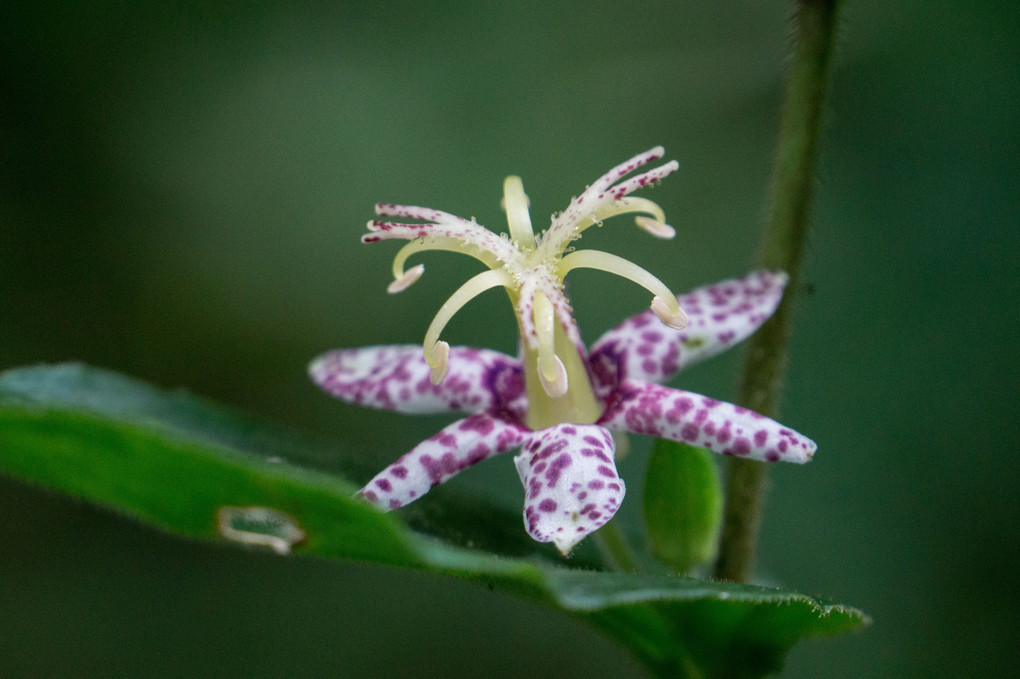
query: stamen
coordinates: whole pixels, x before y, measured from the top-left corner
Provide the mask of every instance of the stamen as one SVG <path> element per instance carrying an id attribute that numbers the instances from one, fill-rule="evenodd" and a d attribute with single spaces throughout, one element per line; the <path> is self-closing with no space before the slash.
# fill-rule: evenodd
<path id="1" fill-rule="evenodd" d="M 435 346 L 435 351 L 434 356 L 435 364 L 430 366 L 430 382 L 434 385 L 438 385 L 442 383 L 448 371 L 449 355 L 449 344 L 444 341 L 438 341 Z"/>
<path id="2" fill-rule="evenodd" d="M 523 189 L 523 185 L 519 176 L 508 176 L 504 183 L 504 194 L 502 205 L 506 213 L 511 237 L 521 250 L 533 250 L 535 246 L 535 238 L 528 209 L 529 201 Z"/>
<path id="3" fill-rule="evenodd" d="M 431 379 L 434 384 L 441 383 L 446 373 L 446 364 L 448 352 L 448 343 L 439 341 L 439 335 L 455 314 L 469 301 L 481 293 L 493 287 L 507 286 L 512 283 L 511 277 L 502 269 L 485 271 L 473 277 L 456 290 L 438 311 L 427 331 L 423 344 L 425 361 L 431 368 Z"/>
<path id="4" fill-rule="evenodd" d="M 689 321 L 687 314 L 677 305 L 675 311 L 668 302 L 657 295 L 651 303 L 650 308 L 665 325 L 680 330 L 684 329 L 687 325 Z M 675 297 L 669 297 L 675 302 Z"/>
<path id="5" fill-rule="evenodd" d="M 417 281 L 423 273 L 425 269 L 424 265 L 420 264 L 413 267 L 397 277 L 388 286 L 386 291 L 390 294 L 394 294 L 405 290 Z"/>
<path id="6" fill-rule="evenodd" d="M 665 223 L 665 215 L 662 209 L 653 201 L 638 197 L 627 197 L 592 211 L 590 216 L 580 221 L 577 226 L 576 233 L 580 232 L 597 222 L 615 216 L 628 213 L 643 212 L 650 214 L 651 218 L 642 216 L 635 218 L 637 225 L 658 238 L 669 239 L 675 237 L 675 230 Z"/>
<path id="7" fill-rule="evenodd" d="M 555 398 L 562 397 L 567 392 L 568 382 L 567 373 L 564 365 L 555 352 L 555 343 L 554 326 L 556 319 L 553 306 L 547 296 L 540 290 L 534 294 L 533 311 L 533 316 L 538 343 L 538 372 L 543 388 L 550 397 Z"/>
<path id="8" fill-rule="evenodd" d="M 651 307 L 658 317 L 668 326 L 681 329 L 687 325 L 688 317 L 680 307 L 675 296 L 663 283 L 649 272 L 626 259 L 606 252 L 591 250 L 583 250 L 570 253 L 561 260 L 558 270 L 562 277 L 575 268 L 589 268 L 605 271 L 631 280 L 650 291 L 654 296 Z"/>
<path id="9" fill-rule="evenodd" d="M 675 229 L 663 221 L 657 221 L 648 217 L 640 216 L 635 218 L 636 224 L 641 228 L 657 238 L 668 240 L 674 238 L 676 234 Z"/>
<path id="10" fill-rule="evenodd" d="M 493 253 L 453 237 L 432 237 L 422 240 L 414 240 L 404 245 L 398 252 L 394 259 L 392 269 L 394 279 L 403 278 L 406 274 L 404 266 L 407 260 L 416 253 L 432 250 L 444 250 L 468 255 L 477 259 L 490 268 L 496 268 L 499 264 L 497 256 Z"/>
<path id="11" fill-rule="evenodd" d="M 541 384 L 546 393 L 553 398 L 561 398 L 567 393 L 568 381 L 568 377 L 566 369 L 559 357 L 554 354 L 553 359 L 555 366 L 555 377 L 552 379 L 547 378 L 541 367 L 541 360 L 539 363 L 539 368 L 538 372 Z"/>

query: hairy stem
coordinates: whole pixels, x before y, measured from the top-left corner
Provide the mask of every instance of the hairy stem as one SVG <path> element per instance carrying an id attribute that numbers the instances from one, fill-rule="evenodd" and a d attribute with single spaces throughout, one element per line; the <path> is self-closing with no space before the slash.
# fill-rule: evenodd
<path id="1" fill-rule="evenodd" d="M 792 307 L 798 290 L 802 257 L 806 240 L 822 115 L 836 33 L 838 0 L 799 0 L 798 5 L 794 51 L 785 98 L 773 176 L 771 204 L 759 255 L 759 264 L 765 268 L 783 270 L 791 276 L 786 293 L 775 315 L 750 339 L 740 391 L 740 404 L 773 418 L 777 414 L 780 387 L 785 367 Z M 735 458 L 728 464 L 727 495 L 719 554 L 715 569 L 716 578 L 741 582 L 746 581 L 752 573 L 762 505 L 762 494 L 767 481 L 767 470 L 763 463 Z"/>

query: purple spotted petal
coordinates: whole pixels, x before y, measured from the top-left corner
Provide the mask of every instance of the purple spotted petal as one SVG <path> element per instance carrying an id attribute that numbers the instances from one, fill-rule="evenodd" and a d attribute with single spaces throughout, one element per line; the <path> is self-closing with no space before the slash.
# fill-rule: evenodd
<path id="1" fill-rule="evenodd" d="M 461 471 L 485 459 L 518 447 L 530 432 L 521 426 L 483 414 L 476 414 L 454 423 L 418 445 L 372 479 L 360 492 L 361 496 L 382 509 L 394 509 L 409 503 L 425 494 L 434 486 L 444 482 Z"/>
<path id="2" fill-rule="evenodd" d="M 603 428 L 595 425 L 560 424 L 549 428 L 530 433 L 521 452 L 514 460 L 525 490 L 524 522 L 529 534 L 539 542 L 553 542 L 564 556 L 588 534 L 605 524 L 616 512 L 625 495 L 625 485 L 616 472 L 614 457 L 615 449 L 611 434 Z"/>
<path id="3" fill-rule="evenodd" d="M 522 420 L 526 409 L 523 374 L 519 361 L 496 351 L 466 347 L 451 347 L 449 359 L 449 370 L 442 385 L 432 385 L 421 345 L 392 345 L 330 351 L 316 358 L 309 366 L 309 373 L 313 381 L 330 394 L 347 402 L 373 408 L 416 414 L 456 411 L 473 412 L 503 412 L 513 419 Z"/>
<path id="4" fill-rule="evenodd" d="M 681 308 L 688 314 L 690 321 L 684 330 L 674 330 L 663 325 L 651 310 L 638 314 L 604 335 L 592 345 L 590 361 L 599 384 L 600 395 L 605 397 L 615 385 L 626 379 L 662 383 L 680 370 L 724 351 L 753 333 L 774 311 L 781 299 L 787 279 L 785 272 L 756 271 L 743 278 L 729 280 L 697 289 L 678 298 Z"/>
<path id="5" fill-rule="evenodd" d="M 624 382 L 617 392 L 618 401 L 611 404 L 598 423 L 610 429 L 657 436 L 706 448 L 718 453 L 766 461 L 784 461 L 802 463 L 809 461 L 817 448 L 814 442 L 772 420 L 752 411 L 693 393 L 648 383 Z"/>

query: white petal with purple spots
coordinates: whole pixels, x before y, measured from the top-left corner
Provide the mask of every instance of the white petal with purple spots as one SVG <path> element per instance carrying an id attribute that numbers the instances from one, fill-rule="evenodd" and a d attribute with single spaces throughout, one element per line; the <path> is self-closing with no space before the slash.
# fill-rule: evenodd
<path id="1" fill-rule="evenodd" d="M 672 377 L 680 370 L 724 351 L 753 333 L 775 310 L 781 300 L 787 277 L 784 273 L 761 270 L 742 277 L 699 288 L 678 298 L 680 306 L 689 316 L 689 323 L 683 331 L 664 327 L 650 310 L 636 315 L 604 335 L 592 345 L 590 358 L 592 369 L 600 383 L 597 388 L 603 397 L 617 384 L 624 379 L 662 382 Z"/>
<path id="2" fill-rule="evenodd" d="M 411 450 L 372 479 L 359 494 L 384 511 L 404 506 L 478 461 L 524 446 L 514 461 L 525 489 L 524 523 L 530 535 L 540 542 L 553 542 L 563 554 L 614 516 L 626 492 L 614 463 L 614 444 L 609 430 L 653 435 L 708 448 L 719 453 L 769 461 L 808 462 L 817 447 L 812 441 L 770 419 L 731 404 L 654 384 L 741 341 L 763 323 L 776 309 L 787 281 L 785 274 L 763 271 L 702 288 L 677 298 L 691 320 L 683 331 L 664 327 L 650 310 L 637 315 L 602 337 L 592 348 L 589 366 L 595 392 L 607 408 L 596 424 L 558 424 L 535 432 L 524 427 L 528 406 L 521 361 L 494 351 L 464 347 L 450 348 L 449 370 L 442 384 L 433 386 L 421 345 L 380 346 L 327 352 L 308 366 L 312 379 L 326 392 L 353 404 L 414 414 L 462 411 L 474 414 L 449 426 Z M 441 221 L 445 215 L 402 206 L 382 206 L 382 213 Z M 379 225 L 376 235 L 399 231 L 405 225 Z M 522 292 L 521 303 L 527 307 L 532 297 Z M 568 332 L 568 340 L 579 344 L 579 338 Z M 578 346 L 579 355 L 585 360 L 584 347 Z"/>
<path id="3" fill-rule="evenodd" d="M 384 510 L 395 509 L 418 499 L 434 486 L 446 481 L 461 471 L 483 460 L 518 447 L 530 432 L 524 427 L 483 414 L 469 416 L 448 426 L 401 457 L 375 477 L 359 492 L 362 497 Z"/>
<path id="4" fill-rule="evenodd" d="M 309 373 L 313 381 L 328 393 L 347 402 L 374 408 L 414 414 L 423 414 L 456 411 L 471 412 L 490 412 L 503 410 L 518 420 L 523 418 L 526 407 L 523 372 L 519 361 L 496 351 L 466 347 L 450 348 L 449 370 L 442 385 L 433 385 L 429 377 L 430 369 L 424 359 L 421 345 L 392 345 L 330 351 L 316 358 L 309 366 Z"/>
<path id="5" fill-rule="evenodd" d="M 514 460 L 525 491 L 524 523 L 529 534 L 539 542 L 553 542 L 564 556 L 587 535 L 609 521 L 618 509 L 625 493 L 625 485 L 617 473 L 614 460 L 614 446 L 611 433 L 596 425 L 559 424 L 530 434 L 521 452 Z"/>
<path id="6" fill-rule="evenodd" d="M 817 448 L 814 442 L 781 424 L 752 411 L 693 393 L 646 383 L 626 382 L 618 388 L 615 402 L 611 404 L 598 423 L 610 429 L 656 436 L 707 448 L 718 453 L 765 461 L 783 461 L 801 463 L 809 461 Z"/>

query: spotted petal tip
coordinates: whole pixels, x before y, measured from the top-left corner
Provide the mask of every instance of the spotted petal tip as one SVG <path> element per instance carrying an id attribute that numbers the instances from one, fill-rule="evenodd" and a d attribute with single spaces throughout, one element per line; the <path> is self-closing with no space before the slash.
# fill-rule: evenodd
<path id="1" fill-rule="evenodd" d="M 346 402 L 374 408 L 414 414 L 437 413 L 457 411 L 480 412 L 497 406 L 517 415 L 524 409 L 523 373 L 518 360 L 495 351 L 462 347 L 451 347 L 448 361 L 449 371 L 441 385 L 433 385 L 430 379 L 431 368 L 425 362 L 421 345 L 392 345 L 330 351 L 316 358 L 309 367 L 309 374 L 313 382 L 329 394 Z"/>
<path id="2" fill-rule="evenodd" d="M 433 487 L 446 481 L 463 470 L 490 457 L 516 448 L 528 432 L 523 427 L 483 414 L 476 414 L 451 424 L 401 457 L 371 480 L 359 493 L 361 497 L 384 511 L 398 508 L 419 498 Z"/>
<path id="3" fill-rule="evenodd" d="M 608 522 L 619 508 L 625 493 L 625 484 L 618 476 L 614 461 L 613 439 L 605 429 L 594 425 L 561 424 L 532 434 L 514 461 L 525 489 L 524 523 L 529 534 L 538 542 L 553 542 L 560 552 L 566 555 L 585 537 Z"/>
<path id="4" fill-rule="evenodd" d="M 678 332 L 671 332 L 658 325 L 654 308 L 632 317 L 600 338 L 591 347 L 592 368 L 608 382 L 616 383 L 624 379 L 660 382 L 667 380 L 680 371 L 730 348 L 750 335 L 772 315 L 781 300 L 788 276 L 781 272 L 758 270 L 742 278 L 726 280 L 679 296 L 676 300 L 687 315 L 687 326 Z"/>
<path id="5" fill-rule="evenodd" d="M 655 436 L 706 448 L 718 453 L 769 462 L 782 461 L 802 464 L 811 460 L 818 446 L 813 441 L 775 421 L 742 407 L 689 392 L 648 383 L 628 382 L 620 386 L 618 400 L 604 414 L 599 423 L 610 429 Z"/>

